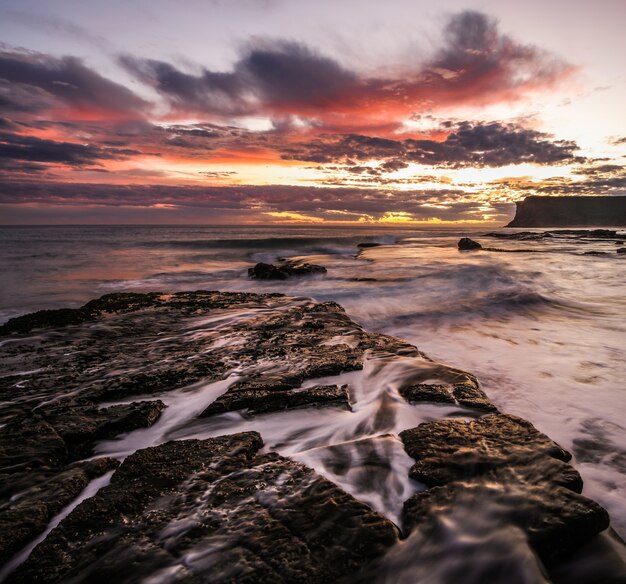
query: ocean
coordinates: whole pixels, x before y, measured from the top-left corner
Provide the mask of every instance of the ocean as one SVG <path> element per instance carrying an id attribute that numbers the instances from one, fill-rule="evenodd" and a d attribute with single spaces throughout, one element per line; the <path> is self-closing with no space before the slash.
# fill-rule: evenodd
<path id="1" fill-rule="evenodd" d="M 45 308 L 76 307 L 91 299 L 111 292 L 205 290 L 275 292 L 339 302 L 353 319 L 368 329 L 404 338 L 432 358 L 476 375 L 485 391 L 501 410 L 524 417 L 574 455 L 574 464 L 584 478 L 584 493 L 608 508 L 615 530 L 626 536 L 626 390 L 623 371 L 626 360 L 626 255 L 617 254 L 616 240 L 590 238 L 567 233 L 542 238 L 532 234 L 515 238 L 486 237 L 487 232 L 519 233 L 523 230 L 478 228 L 264 227 L 142 226 L 0 227 L 0 264 L 3 270 L 0 291 L 0 323 L 14 316 Z M 278 258 L 301 259 L 327 267 L 327 274 L 279 281 L 249 280 L 246 270 L 257 262 L 274 262 Z M 477 252 L 459 252 L 456 242 L 465 235 L 475 239 L 487 248 Z M 292 444 L 284 451 L 324 472 L 313 456 Z M 358 474 L 343 479 L 342 488 L 359 493 Z M 398 459 L 398 480 L 406 483 L 407 464 Z M 321 422 L 294 412 L 302 426 Z M 377 247 L 359 248 L 358 243 L 377 243 Z M 386 502 L 370 502 L 385 512 Z M 261 434 L 273 432 L 268 421 Z M 393 504 L 386 510 L 393 516 Z"/>

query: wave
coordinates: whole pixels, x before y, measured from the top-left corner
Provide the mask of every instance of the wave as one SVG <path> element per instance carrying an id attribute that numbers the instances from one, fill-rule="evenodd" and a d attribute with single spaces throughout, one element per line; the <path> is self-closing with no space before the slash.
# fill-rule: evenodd
<path id="1" fill-rule="evenodd" d="M 158 240 L 137 242 L 134 246 L 144 248 L 174 248 L 200 250 L 229 248 L 244 249 L 283 249 L 281 248 L 320 246 L 329 247 L 335 245 L 352 246 L 362 242 L 375 243 L 395 243 L 395 236 L 359 237 L 352 235 L 341 237 L 280 237 L 258 238 L 214 239 L 172 240 L 168 241 Z"/>

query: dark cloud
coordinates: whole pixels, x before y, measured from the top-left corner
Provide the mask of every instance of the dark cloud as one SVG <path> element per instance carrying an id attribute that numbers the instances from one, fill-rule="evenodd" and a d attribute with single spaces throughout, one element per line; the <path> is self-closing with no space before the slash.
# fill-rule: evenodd
<path id="1" fill-rule="evenodd" d="M 0 51 L 0 107 L 14 111 L 35 111 L 44 109 L 54 103 L 60 103 L 70 107 L 95 113 L 112 113 L 128 115 L 137 115 L 145 111 L 148 106 L 147 102 L 135 95 L 132 91 L 121 85 L 107 79 L 84 65 L 81 60 L 74 57 L 57 58 L 39 53 Z"/>
<path id="2" fill-rule="evenodd" d="M 111 159 L 124 159 L 142 152 L 127 148 L 103 148 L 97 145 L 61 142 L 24 135 L 5 132 L 0 132 L 0 159 L 18 161 L 23 161 L 81 166 L 98 163 L 102 160 Z"/>
<path id="3" fill-rule="evenodd" d="M 446 44 L 435 57 L 421 67 L 407 65 L 401 73 L 389 78 L 371 77 L 347 69 L 338 62 L 299 43 L 276 41 L 248 46 L 230 72 L 219 72 L 202 69 L 198 72 L 185 72 L 168 62 L 123 56 L 120 62 L 130 73 L 162 94 L 176 110 L 224 116 L 259 114 L 278 116 L 292 114 L 310 118 L 306 123 L 331 125 L 347 123 L 341 115 L 346 113 L 367 118 L 376 118 L 381 108 L 385 110 L 387 118 L 405 117 L 415 111 L 437 103 L 443 106 L 460 101 L 483 103 L 520 99 L 525 89 L 532 90 L 549 87 L 572 69 L 569 65 L 537 47 L 520 44 L 500 33 L 496 21 L 481 13 L 466 11 L 451 17 L 445 31 Z"/>
<path id="4" fill-rule="evenodd" d="M 254 113 L 259 106 L 268 105 L 274 108 L 301 106 L 322 108 L 330 106 L 343 92 L 357 84 L 357 76 L 329 58 L 320 55 L 303 45 L 293 42 L 270 42 L 261 47 L 252 47 L 235 65 L 231 73 L 213 72 L 205 69 L 198 75 L 183 72 L 167 62 L 152 60 L 141 60 L 125 55 L 119 60 L 126 69 L 167 97 L 172 105 L 187 110 L 195 110 L 225 115 Z"/>
<path id="5" fill-rule="evenodd" d="M 545 164 L 580 162 L 581 158 L 574 156 L 578 146 L 572 141 L 554 141 L 546 134 L 515 125 L 495 122 L 485 124 L 479 123 L 462 122 L 444 129 L 450 132 L 444 141 L 407 139 L 396 140 L 352 134 L 341 136 L 321 137 L 305 144 L 297 144 L 285 149 L 282 158 L 320 163 L 346 163 L 350 160 L 366 161 L 371 160 L 385 160 L 382 169 L 392 171 L 405 166 L 410 162 L 449 168 L 474 167 L 495 167 L 522 163 Z"/>
<path id="6" fill-rule="evenodd" d="M 497 20 L 479 12 L 473 11 L 464 11 L 451 17 L 445 29 L 446 45 L 429 67 L 430 71 L 438 73 L 453 86 L 473 80 L 485 89 L 501 89 L 505 87 L 512 88 L 529 82 L 548 81 L 561 72 L 566 66 L 563 62 L 535 46 L 521 44 L 500 33 Z"/>

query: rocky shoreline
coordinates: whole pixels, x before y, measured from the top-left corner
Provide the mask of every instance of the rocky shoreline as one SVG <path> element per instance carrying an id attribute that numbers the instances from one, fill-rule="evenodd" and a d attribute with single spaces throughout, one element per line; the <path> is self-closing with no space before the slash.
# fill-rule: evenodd
<path id="1" fill-rule="evenodd" d="M 434 362 L 404 340 L 365 331 L 336 304 L 274 294 L 225 293 L 199 291 L 170 294 L 111 294 L 76 309 L 44 311 L 15 318 L 0 327 L 0 477 L 0 564 L 7 582 L 137 582 L 291 582 L 380 581 L 395 554 L 419 534 L 422 541 L 437 541 L 446 518 L 468 508 L 515 532 L 514 541 L 536 559 L 538 572 L 555 582 L 572 581 L 567 567 L 586 545 L 592 568 L 576 570 L 577 582 L 626 582 L 626 569 L 609 537 L 609 516 L 602 507 L 582 495 L 582 478 L 569 463 L 571 456 L 527 421 L 498 411 L 471 374 Z M 351 471 L 351 458 L 340 450 L 385 437 L 398 441 L 414 463 L 409 473 L 415 491 L 404 502 L 399 525 L 324 476 L 326 467 L 339 476 Z M 287 410 L 306 417 L 319 408 L 356 416 L 355 401 L 364 414 L 352 435 L 321 446 L 336 450 L 333 462 L 317 470 L 279 453 L 254 427 Z M 349 375 L 394 366 L 395 376 L 371 410 L 363 409 Z M 427 421 L 399 430 L 395 407 L 428 409 Z M 65 515 L 63 511 L 98 477 L 105 477 L 102 488 Z M 64 518 L 29 555 L 18 556 L 61 513 Z M 379 472 L 391 474 L 392 460 L 376 459 Z M 246 420 L 250 431 L 237 431 L 240 420 Z M 106 451 L 105 445 L 121 444 L 119 451 Z M 308 453 L 321 445 L 304 444 Z M 288 439 L 299 440 L 297 428 Z M 486 563 L 484 575 L 495 567 Z"/>

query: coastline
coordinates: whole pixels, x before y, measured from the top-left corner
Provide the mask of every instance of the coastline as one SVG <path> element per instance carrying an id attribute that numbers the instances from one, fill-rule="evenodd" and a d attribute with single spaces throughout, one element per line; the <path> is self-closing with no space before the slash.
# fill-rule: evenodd
<path id="1" fill-rule="evenodd" d="M 57 576 L 96 560 L 98 547 L 83 557 L 83 547 L 107 534 L 107 563 L 98 562 L 99 570 L 125 571 L 137 557 L 133 543 L 164 531 L 176 517 L 168 511 L 156 521 L 149 520 L 151 505 L 166 494 L 177 512 L 194 513 L 182 503 L 192 473 L 194 489 L 213 493 L 219 483 L 222 498 L 206 500 L 205 514 L 215 519 L 182 525 L 185 544 L 152 549 L 140 557 L 153 572 L 182 569 L 180 561 L 208 537 L 218 538 L 223 554 L 212 558 L 210 564 L 224 566 L 245 547 L 242 539 L 223 537 L 239 525 L 263 523 L 260 513 L 280 509 L 280 516 L 266 529 L 295 528 L 290 519 L 299 507 L 316 516 L 335 498 L 344 502 L 334 509 L 359 517 L 352 531 L 341 530 L 341 518 L 328 518 L 336 532 L 335 559 L 320 563 L 323 546 L 299 519 L 298 541 L 285 539 L 285 555 L 270 560 L 267 536 L 244 530 L 239 537 L 259 543 L 248 564 L 253 575 L 273 561 L 294 573 L 305 568 L 313 582 L 345 564 L 351 571 L 332 576 L 358 578 L 381 574 L 406 543 L 435 537 L 446 514 L 475 509 L 468 518 L 491 517 L 494 534 L 508 525 L 528 534 L 520 540 L 519 530 L 507 545 L 522 567 L 541 575 L 547 565 L 555 582 L 566 581 L 568 555 L 592 539 L 599 548 L 585 557 L 602 559 L 606 569 L 624 573 L 612 544 L 594 537 L 609 526 L 606 511 L 580 494 L 582 478 L 567 462 L 571 456 L 525 420 L 499 412 L 471 374 L 434 362 L 407 341 L 367 331 L 352 321 L 338 304 L 276 294 L 189 292 L 109 295 L 76 310 L 46 311 L 18 318 L 0 327 L 5 370 L 2 413 L 4 454 L 24 482 L 14 481 L 15 493 L 6 493 L 5 522 L 19 523 L 20 509 L 44 506 L 48 511 L 27 531 L 5 529 L 5 560 L 27 543 L 94 478 L 115 469 L 110 484 L 69 514 L 7 581 L 25 581 L 48 570 Z M 369 493 L 346 494 L 357 451 L 369 461 L 361 469 L 379 474 Z M 126 518 L 116 515 L 127 505 L 125 492 L 133 493 L 131 532 L 118 536 Z M 153 472 L 169 486 L 151 487 L 152 480 L 135 493 L 132 482 Z M 251 516 L 242 514 L 242 493 L 266 504 Z M 28 449 L 10 450 L 17 427 L 31 435 Z M 211 522 L 225 512 L 244 522 L 221 527 Z M 105 523 L 89 526 L 105 508 L 111 516 Z M 395 484 L 395 501 L 381 501 L 391 484 Z M 54 550 L 60 545 L 70 547 L 62 563 Z M 326 495 L 311 500 L 310 481 Z M 81 476 L 73 489 L 63 488 L 69 476 Z M 117 557 L 113 550 L 123 543 L 132 551 Z M 226 454 L 234 449 L 244 457 L 234 463 Z M 173 460 L 189 461 L 183 465 L 171 477 Z M 348 545 L 356 537 L 375 548 Z M 469 563 L 473 557 L 468 549 L 457 551 Z M 225 466 L 228 470 L 214 476 L 208 469 Z M 314 417 L 317 423 L 307 426 L 302 416 Z M 489 562 L 483 558 L 478 569 L 489 570 Z M 233 473 L 239 480 L 221 482 Z M 209 407 L 221 400 L 219 412 Z M 19 389 L 17 402 L 10 397 Z"/>

